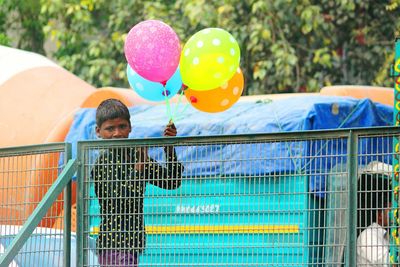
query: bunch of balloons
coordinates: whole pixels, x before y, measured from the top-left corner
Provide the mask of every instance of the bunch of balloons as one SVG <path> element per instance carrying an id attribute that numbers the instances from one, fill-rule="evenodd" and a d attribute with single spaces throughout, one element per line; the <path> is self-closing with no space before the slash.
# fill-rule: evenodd
<path id="1" fill-rule="evenodd" d="M 206 28 L 193 35 L 181 49 L 179 37 L 170 26 L 161 21 L 155 20 L 146 20 L 135 25 L 129 32 L 126 39 L 124 49 L 127 62 L 127 75 L 130 86 L 143 98 L 152 101 L 167 101 L 182 89 L 185 96 L 191 105 L 199 110 L 207 112 L 220 112 L 229 108 L 238 101 L 243 91 L 244 81 L 243 74 L 239 67 L 240 59 L 240 51 L 238 43 L 230 33 L 220 28 Z"/>

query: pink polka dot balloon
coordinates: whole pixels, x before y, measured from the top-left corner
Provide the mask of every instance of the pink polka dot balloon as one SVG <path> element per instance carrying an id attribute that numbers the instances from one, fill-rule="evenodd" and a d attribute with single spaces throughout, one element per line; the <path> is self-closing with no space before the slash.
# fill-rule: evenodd
<path id="1" fill-rule="evenodd" d="M 125 56 L 131 68 L 137 73 L 144 78 L 151 81 L 164 83 L 173 75 L 177 68 L 180 60 L 181 47 L 179 39 L 174 30 L 168 25 L 161 21 L 155 20 L 146 20 L 135 25 L 129 32 L 126 39 L 124 47 Z"/>

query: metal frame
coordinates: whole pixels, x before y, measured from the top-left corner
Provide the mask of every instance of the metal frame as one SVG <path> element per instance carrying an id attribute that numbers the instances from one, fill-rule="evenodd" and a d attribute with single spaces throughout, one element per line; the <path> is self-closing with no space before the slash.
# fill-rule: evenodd
<path id="1" fill-rule="evenodd" d="M 63 252 L 63 265 L 66 267 L 70 266 L 71 246 L 71 183 L 72 177 L 76 170 L 76 160 L 71 160 L 71 144 L 65 143 L 53 143 L 55 144 L 50 144 L 26 146 L 16 147 L 0 148 L 0 158 L 3 157 L 40 154 L 48 152 L 64 152 L 65 167 L 56 180 L 51 186 L 43 198 L 24 224 L 21 229 L 6 250 L 0 257 L 0 266 L 8 266 L 28 239 L 48 210 L 56 200 L 62 191 L 64 190 L 64 209 Z"/>
<path id="2" fill-rule="evenodd" d="M 84 236 L 88 234 L 88 227 L 85 223 L 84 216 L 86 207 L 84 201 L 85 197 L 84 192 L 84 181 L 83 176 L 85 169 L 85 165 L 88 159 L 84 151 L 88 149 L 107 146 L 146 145 L 158 146 L 167 145 L 175 145 L 179 146 L 209 144 L 222 144 L 235 142 L 270 141 L 282 141 L 282 142 L 294 140 L 299 141 L 307 141 L 315 139 L 332 138 L 347 138 L 347 161 L 348 159 L 347 173 L 348 177 L 357 177 L 358 171 L 358 141 L 363 137 L 386 136 L 390 138 L 400 135 L 399 127 L 387 126 L 389 127 L 358 128 L 352 129 L 325 130 L 296 132 L 232 135 L 208 136 L 164 138 L 131 139 L 83 141 L 78 143 L 78 160 L 79 164 L 78 177 L 78 200 L 77 204 L 78 212 L 78 219 L 77 266 L 85 266 L 87 263 L 84 256 L 83 249 L 87 246 Z M 346 266 L 356 266 L 357 262 L 356 254 L 357 230 L 357 179 L 348 179 L 348 196 L 349 202 L 347 222 L 347 235 L 346 244 L 348 249 L 346 249 L 345 262 Z"/>

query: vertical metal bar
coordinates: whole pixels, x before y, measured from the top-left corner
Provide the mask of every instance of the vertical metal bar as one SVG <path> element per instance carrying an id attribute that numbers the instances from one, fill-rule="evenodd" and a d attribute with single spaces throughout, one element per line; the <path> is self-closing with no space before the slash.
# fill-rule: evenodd
<path id="1" fill-rule="evenodd" d="M 357 167 L 358 139 L 358 136 L 351 129 L 349 132 L 347 148 L 347 158 L 348 166 L 347 170 L 348 176 L 348 211 L 347 234 L 346 266 L 352 267 L 356 266 L 356 250 L 357 228 L 357 172 L 358 174 Z"/>
<path id="2" fill-rule="evenodd" d="M 84 266 L 83 262 L 84 258 L 84 249 L 83 244 L 84 236 L 84 230 L 83 226 L 84 224 L 83 211 L 84 193 L 83 195 L 84 183 L 84 164 L 82 164 L 84 157 L 84 152 L 83 147 L 78 141 L 77 150 L 77 189 L 77 232 L 76 236 L 77 240 L 76 253 L 76 266 Z"/>
<path id="3" fill-rule="evenodd" d="M 66 267 L 70 267 L 71 263 L 70 264 L 71 254 L 71 193 L 72 191 L 71 186 L 71 182 L 70 180 L 64 189 L 64 220 L 63 241 L 63 266 Z"/>
<path id="4" fill-rule="evenodd" d="M 64 190 L 64 219 L 63 242 L 63 266 L 66 267 L 70 267 L 71 263 L 71 227 L 71 179 L 66 186 Z M 67 143 L 66 143 L 64 155 L 64 161 L 65 165 L 71 157 L 71 144 Z"/>

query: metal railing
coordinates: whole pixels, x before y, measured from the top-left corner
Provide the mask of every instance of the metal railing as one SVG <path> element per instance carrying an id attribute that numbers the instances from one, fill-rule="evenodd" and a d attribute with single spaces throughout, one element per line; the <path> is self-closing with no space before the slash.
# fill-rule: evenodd
<path id="1" fill-rule="evenodd" d="M 398 127 L 372 128 L 266 134 L 129 140 L 89 141 L 79 142 L 76 162 L 70 159 L 70 144 L 60 144 L 7 148 L 0 149 L 0 266 L 100 266 L 100 261 L 109 260 L 106 253 L 113 250 L 127 252 L 137 258 L 140 266 L 362 266 L 374 252 L 388 252 L 390 246 L 396 248 L 397 222 L 387 221 L 390 204 L 398 200 L 398 188 L 392 188 L 391 181 L 398 178 L 398 171 L 390 165 L 396 155 L 393 141 L 400 136 Z M 71 233 L 71 179 L 78 166 L 78 181 L 77 204 L 77 234 Z M 385 243 L 370 243 L 377 231 L 386 231 L 385 240 L 393 237 Z M 385 266 L 390 256 L 393 264 L 398 260 L 393 255 L 385 254 L 379 265 Z M 179 166 L 171 153 L 171 145 L 175 148 Z M 149 162 L 145 154 L 155 161 Z"/>
<path id="2" fill-rule="evenodd" d="M 360 263 L 363 245 L 357 243 L 358 235 L 368 227 L 362 216 L 367 216 L 372 223 L 376 218 L 376 213 L 365 215 L 367 211 L 376 210 L 383 200 L 368 201 L 364 199 L 372 193 L 392 192 L 385 180 L 391 180 L 395 173 L 389 167 L 394 155 L 393 139 L 399 135 L 399 129 L 395 127 L 335 130 L 287 133 L 131 140 L 87 141 L 78 143 L 78 205 L 77 266 L 99 266 L 107 252 L 114 250 L 130 253 L 137 258 L 140 266 L 355 266 Z M 159 174 L 143 171 L 142 167 L 152 169 L 151 165 L 143 155 L 144 151 L 159 164 L 165 168 L 176 168 L 172 175 Z M 165 157 L 164 148 L 174 146 L 180 163 L 185 167 L 181 176 L 171 158 Z M 182 185 L 166 189 L 157 181 L 161 177 L 172 186 L 179 177 Z M 371 183 L 367 178 L 375 181 L 381 187 L 364 187 Z M 135 238 L 141 241 L 124 242 L 123 238 Z M 373 166 L 379 169 L 385 166 L 379 173 L 371 173 Z M 389 224 L 386 229 L 393 233 L 396 229 Z M 387 249 L 382 245 L 375 245 L 376 249 Z M 138 192 L 128 190 L 136 185 Z"/>
<path id="3" fill-rule="evenodd" d="M 50 144 L 20 147 L 0 148 L 0 225 L 1 229 L 0 238 L 0 266 L 70 266 L 71 248 L 71 179 L 75 169 L 75 160 L 70 160 L 70 144 L 61 143 L 57 144 Z M 65 159 L 60 162 L 60 157 Z"/>

